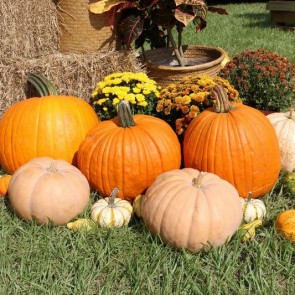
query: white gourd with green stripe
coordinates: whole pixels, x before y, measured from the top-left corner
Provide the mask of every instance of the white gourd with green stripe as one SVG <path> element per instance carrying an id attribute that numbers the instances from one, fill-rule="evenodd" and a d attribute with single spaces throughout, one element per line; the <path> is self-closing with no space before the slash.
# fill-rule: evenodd
<path id="1" fill-rule="evenodd" d="M 117 228 L 122 227 L 128 224 L 131 218 L 133 210 L 132 205 L 127 201 L 116 197 L 119 191 L 116 187 L 108 198 L 101 199 L 94 203 L 91 209 L 91 219 L 101 227 L 104 228 Z"/>
<path id="2" fill-rule="evenodd" d="M 258 219 L 262 219 L 261 220 L 265 217 L 266 213 L 266 209 L 265 205 L 263 201 L 259 199 L 252 199 L 252 195 L 253 194 L 249 193 L 249 197 L 246 199 L 241 198 L 242 207 L 243 211 L 243 221 L 247 223 L 254 221 Z"/>

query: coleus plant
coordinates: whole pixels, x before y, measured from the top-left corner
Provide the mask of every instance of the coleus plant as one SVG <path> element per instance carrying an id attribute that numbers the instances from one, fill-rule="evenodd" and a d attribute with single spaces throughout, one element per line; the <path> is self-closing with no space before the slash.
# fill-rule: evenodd
<path id="1" fill-rule="evenodd" d="M 198 32 L 206 27 L 206 20 L 208 11 L 215 12 L 226 15 L 227 13 L 224 9 L 208 6 L 205 0 L 114 0 L 99 0 L 89 5 L 89 10 L 93 13 L 99 14 L 107 12 L 110 26 L 114 30 L 121 47 L 130 49 L 134 43 L 135 48 L 143 48 L 144 43 L 148 42 L 151 48 L 155 48 L 172 46 L 180 66 L 184 66 L 182 48 L 182 31 L 189 23 L 193 22 L 195 26 L 195 31 Z M 177 42 L 174 41 L 172 31 L 175 27 L 177 31 Z"/>

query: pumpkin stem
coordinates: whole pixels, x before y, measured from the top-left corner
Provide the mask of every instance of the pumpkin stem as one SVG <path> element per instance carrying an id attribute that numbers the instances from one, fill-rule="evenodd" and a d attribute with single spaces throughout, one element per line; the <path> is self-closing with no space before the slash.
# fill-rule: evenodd
<path id="1" fill-rule="evenodd" d="M 49 95 L 57 96 L 58 94 L 56 87 L 52 84 L 52 82 L 47 79 L 47 78 L 37 74 L 31 73 L 29 73 L 27 81 L 31 83 L 35 88 L 40 96 L 51 96 Z"/>
<path id="2" fill-rule="evenodd" d="M 197 188 L 200 188 L 201 186 L 201 179 L 204 174 L 205 174 L 204 172 L 200 172 L 197 178 L 193 178 L 192 183 L 193 186 Z"/>
<path id="3" fill-rule="evenodd" d="M 113 208 L 116 207 L 115 202 L 114 203 L 116 196 L 117 198 L 118 191 L 119 193 L 119 189 L 115 187 L 111 193 L 108 200 L 109 206 L 109 207 Z"/>
<path id="4" fill-rule="evenodd" d="M 135 126 L 135 124 L 131 111 L 129 103 L 127 100 L 121 100 L 118 105 L 118 117 L 120 126 L 124 128 Z"/>
<path id="5" fill-rule="evenodd" d="M 212 90 L 212 95 L 215 101 L 215 112 L 220 113 L 227 113 L 237 108 L 235 107 L 230 103 L 228 95 L 226 91 L 223 86 L 219 85 L 215 85 Z"/>
<path id="6" fill-rule="evenodd" d="M 253 196 L 252 192 L 249 192 L 246 202 L 250 202 Z"/>
<path id="7" fill-rule="evenodd" d="M 53 161 L 50 165 L 49 169 L 48 167 L 47 170 L 49 172 L 54 173 L 58 172 L 57 166 L 57 162 L 55 161 Z"/>

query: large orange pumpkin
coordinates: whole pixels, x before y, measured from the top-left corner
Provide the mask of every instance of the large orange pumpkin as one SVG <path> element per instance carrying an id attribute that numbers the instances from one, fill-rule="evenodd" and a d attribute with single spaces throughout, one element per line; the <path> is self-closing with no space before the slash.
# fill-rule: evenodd
<path id="1" fill-rule="evenodd" d="M 127 101 L 120 101 L 118 109 L 118 118 L 101 122 L 98 126 L 90 131 L 80 146 L 77 157 L 78 167 L 87 178 L 91 187 L 95 189 L 105 197 L 109 196 L 115 186 L 119 189 L 118 197 L 126 199 L 130 201 L 143 192 L 148 188 L 157 176 L 163 172 L 178 168 L 180 167 L 181 157 L 180 144 L 176 135 L 170 126 L 164 121 L 158 118 L 152 116 L 139 114 L 132 117 L 129 105 Z"/>
<path id="2" fill-rule="evenodd" d="M 52 95 L 32 98 L 18 102 L 13 105 L 8 109 L 0 120 L 0 164 L 7 173 L 12 174 L 18 168 L 30 160 L 37 157 L 47 156 L 56 159 L 63 159 L 71 163 L 75 163 L 75 155 L 80 144 L 86 135 L 88 131 L 98 124 L 98 118 L 92 107 L 85 101 L 80 98 L 69 96 Z"/>
<path id="3" fill-rule="evenodd" d="M 247 198 L 251 191 L 253 198 L 260 197 L 270 191 L 277 181 L 281 166 L 280 153 L 278 140 L 274 129 L 267 118 L 259 111 L 255 109 L 239 103 L 230 104 L 226 93 L 222 86 L 216 86 L 213 91 L 216 100 L 216 104 L 215 108 L 211 108 L 204 111 L 191 122 L 185 134 L 183 148 L 184 159 L 185 167 L 191 167 L 196 169 L 213 173 L 228 181 L 235 186 L 241 197 Z"/>

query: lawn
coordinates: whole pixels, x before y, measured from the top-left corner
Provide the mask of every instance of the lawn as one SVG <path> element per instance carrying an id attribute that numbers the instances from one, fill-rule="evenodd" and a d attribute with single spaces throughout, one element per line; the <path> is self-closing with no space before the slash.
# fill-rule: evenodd
<path id="1" fill-rule="evenodd" d="M 294 48 L 295 46 L 295 36 L 294 31 L 285 31 L 278 29 L 271 28 L 271 23 L 270 14 L 266 7 L 266 3 L 244 3 L 238 4 L 219 5 L 219 7 L 225 8 L 228 12 L 227 16 L 209 12 L 207 20 L 207 27 L 199 33 L 195 33 L 192 25 L 189 30 L 184 30 L 183 35 L 183 44 L 195 44 L 217 46 L 224 48 L 232 58 L 236 54 L 246 49 L 268 49 L 288 58 L 290 61 L 295 62 Z"/>
<path id="2" fill-rule="evenodd" d="M 64 226 L 40 226 L 20 220 L 11 210 L 7 199 L 0 198 L 0 294 L 58 295 L 127 294 L 186 295 L 193 294 L 208 295 L 228 294 L 232 295 L 249 294 L 281 295 L 295 294 L 294 278 L 295 274 L 295 244 L 285 239 L 275 231 L 274 221 L 278 213 L 286 209 L 295 208 L 295 198 L 285 189 L 281 176 L 273 190 L 263 197 L 267 210 L 267 215 L 254 240 L 243 244 L 237 233 L 225 246 L 193 254 L 186 251 L 177 251 L 162 243 L 160 238 L 151 236 L 140 219 L 134 216 L 126 228 L 110 230 L 95 229 L 89 232 L 74 233 Z M 231 56 L 245 49 L 267 48 L 287 57 L 294 62 L 295 33 L 270 28 L 269 14 L 265 9 L 265 3 L 253 3 L 249 4 L 230 4 L 221 6 L 228 10 L 230 16 L 209 15 L 207 28 L 195 36 L 192 27 L 184 33 L 185 43 L 205 44 L 223 47 Z M 90 207 L 99 196 L 92 191 L 91 201 L 80 217 L 89 217 Z"/>

